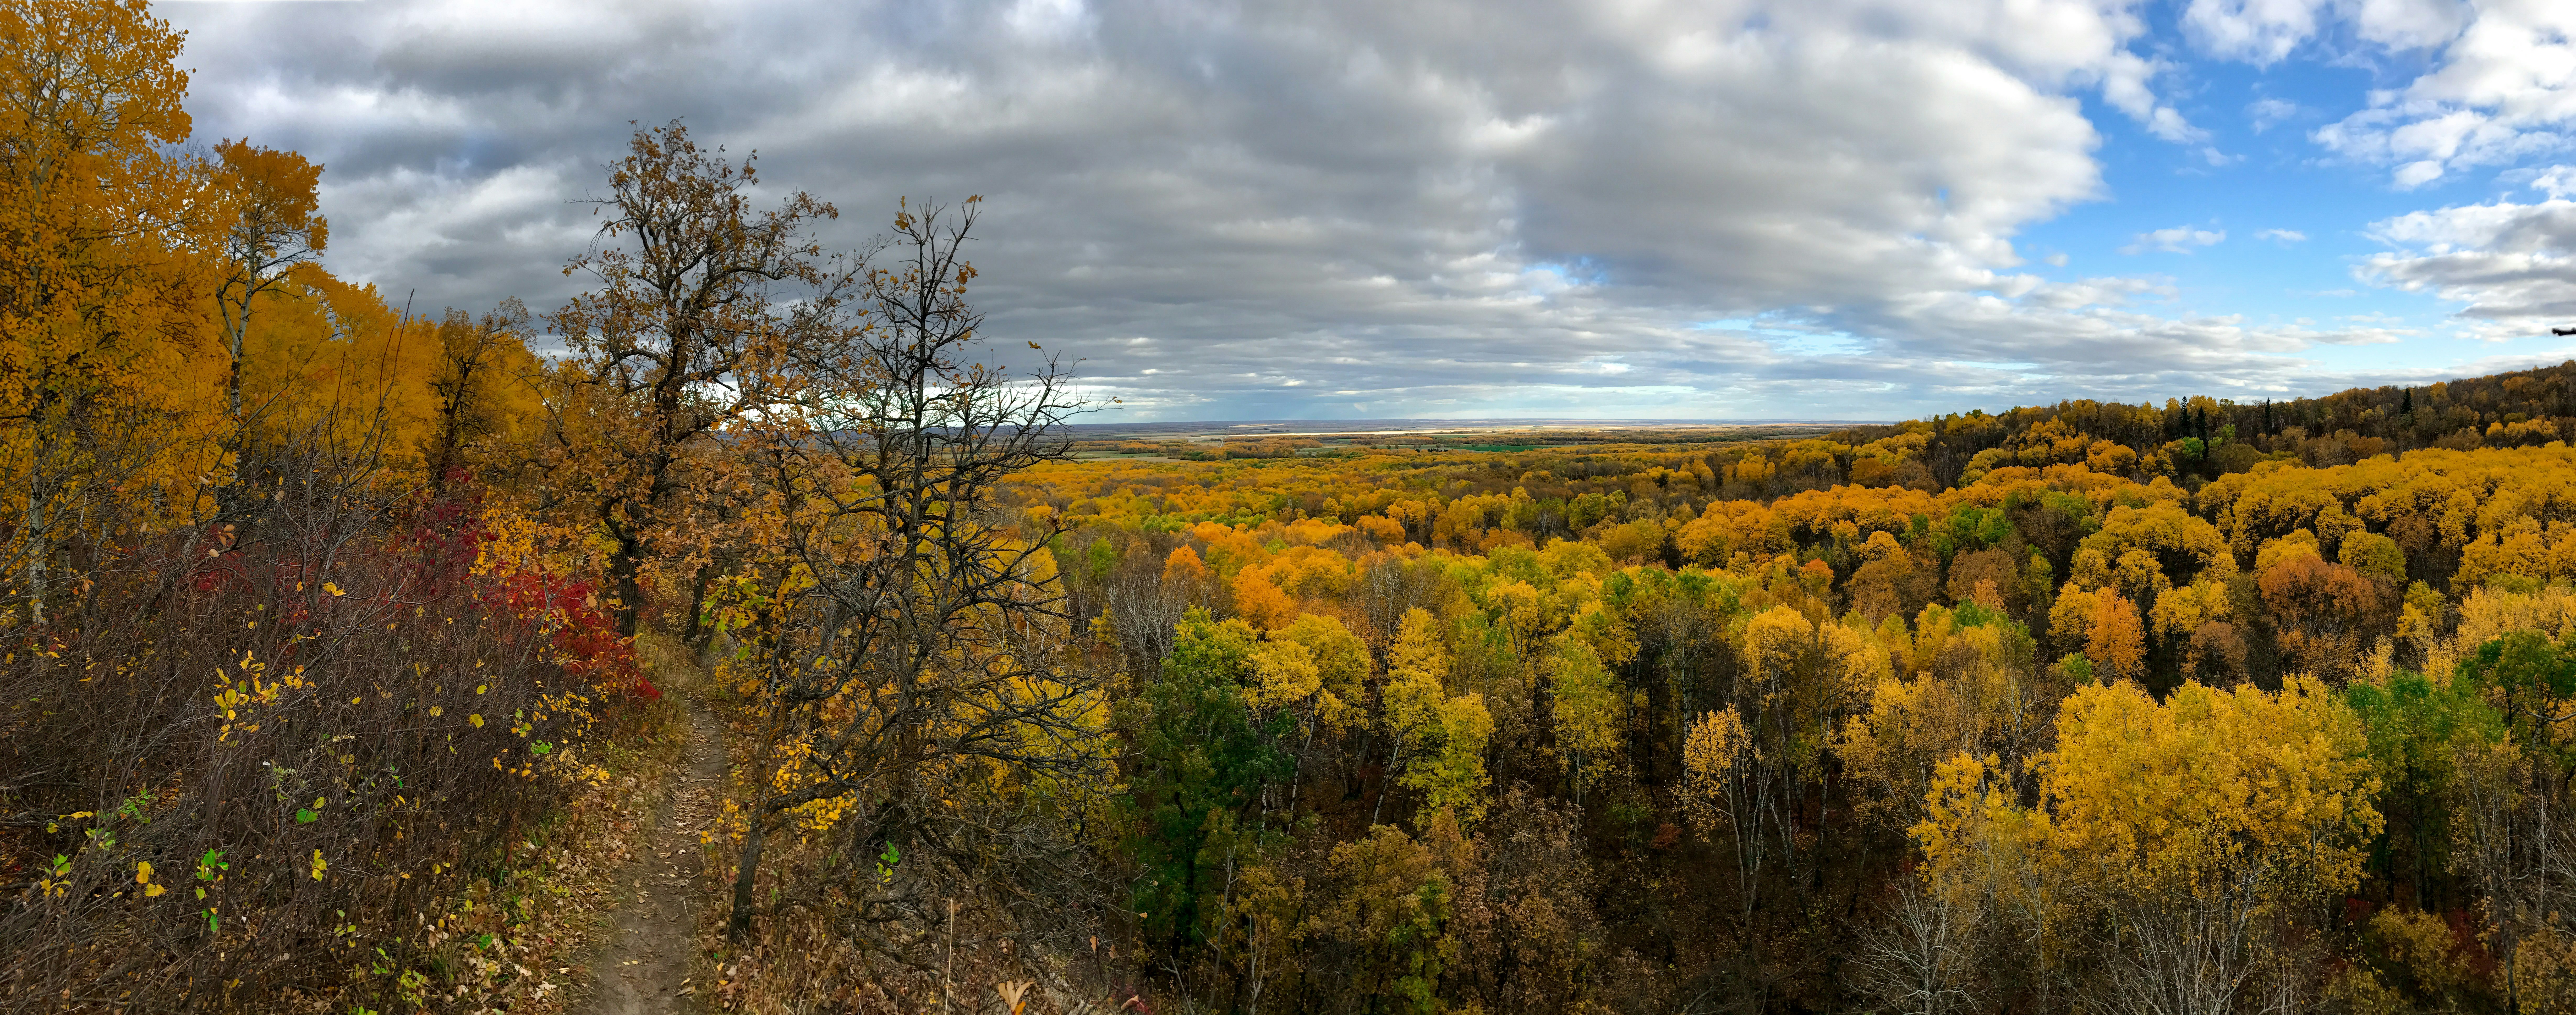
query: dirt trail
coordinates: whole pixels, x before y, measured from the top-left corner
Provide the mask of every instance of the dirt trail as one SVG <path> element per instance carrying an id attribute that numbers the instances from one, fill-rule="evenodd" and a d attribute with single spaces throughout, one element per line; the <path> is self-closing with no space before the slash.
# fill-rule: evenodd
<path id="1" fill-rule="evenodd" d="M 693 693 L 684 696 L 692 733 L 683 768 L 659 814 L 646 852 L 617 877 L 627 900 L 610 916 L 617 928 L 612 938 L 591 961 L 593 995 L 573 1009 L 578 1015 L 648 1015 L 701 1011 L 695 987 L 681 983 L 689 975 L 691 944 L 699 907 L 708 896 L 700 880 L 703 866 L 699 835 L 717 812 L 724 761 L 721 726 Z"/>

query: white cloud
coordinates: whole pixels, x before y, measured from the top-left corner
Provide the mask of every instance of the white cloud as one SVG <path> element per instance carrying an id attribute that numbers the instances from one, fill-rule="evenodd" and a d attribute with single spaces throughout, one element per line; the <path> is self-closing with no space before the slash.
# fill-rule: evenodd
<path id="1" fill-rule="evenodd" d="M 2422 292 L 2459 305 L 2458 316 L 2465 336 L 2489 340 L 2505 340 L 2545 334 L 2549 326 L 2576 321 L 2576 201 L 2554 198 L 2535 204 L 2491 203 L 2412 213 L 2373 223 L 2369 235 L 2397 249 L 2368 257 L 2355 271 L 2364 280 L 2412 292 Z"/>
<path id="2" fill-rule="evenodd" d="M 2181 20 L 2187 36 L 2203 53 L 2266 67 L 2285 58 L 2302 45 L 2319 36 L 2327 24 L 2345 22 L 2360 40 L 2388 49 L 2414 49 L 2440 45 L 2458 34 L 2473 12 L 2474 4 L 2460 0 L 2189 0 Z"/>
<path id="3" fill-rule="evenodd" d="M 2260 230 L 2255 234 L 2256 238 L 2271 240 L 2285 244 L 2292 244 L 2305 242 L 2308 238 L 2304 233 L 2295 230 L 2276 228 Z"/>
<path id="4" fill-rule="evenodd" d="M 2208 132 L 2190 124 L 2178 111 L 2158 99 L 2148 83 L 2155 77 L 2173 70 L 2173 64 L 2158 60 L 2151 60 L 2123 50 L 2111 53 L 2100 73 L 2102 94 L 2105 101 L 2137 121 L 2156 137 L 2175 144 L 2193 144 L 2208 140 Z"/>
<path id="5" fill-rule="evenodd" d="M 2437 46 L 2457 36 L 2475 11 L 2476 4 L 2455 0 L 2342 0 L 2337 5 L 2342 14 L 2353 22 L 2361 39 L 2395 50 L 2416 49 Z"/>
<path id="6" fill-rule="evenodd" d="M 2296 103 L 2273 98 L 2264 98 L 2249 104 L 2246 108 L 2247 117 L 2254 132 L 2261 133 L 2280 124 L 2304 115 L 2309 111 Z"/>
<path id="7" fill-rule="evenodd" d="M 2205 51 L 2223 57 L 2265 66 L 2278 61 L 2315 32 L 2318 9 L 2324 5 L 2313 0 L 2190 0 L 2181 19 L 2188 35 Z"/>
<path id="8" fill-rule="evenodd" d="M 2120 253 L 2132 255 L 2153 251 L 2173 253 L 2191 253 L 2194 249 L 2211 246 L 2224 241 L 2226 237 L 2225 230 L 2209 230 L 2186 226 L 2178 226 L 2140 234 L 2129 244 L 2120 248 Z"/>
<path id="9" fill-rule="evenodd" d="M 2360 11 L 2363 34 L 2392 48 L 2442 47 L 2433 67 L 2403 88 L 2373 92 L 2368 107 L 2313 133 L 2316 142 L 2345 157 L 2392 167 L 2391 181 L 2400 188 L 2418 187 L 2471 167 L 2499 165 L 2567 147 L 2566 131 L 2576 124 L 2576 5 L 2530 0 L 2487 0 L 2458 9 L 2388 4 L 2365 5 Z"/>

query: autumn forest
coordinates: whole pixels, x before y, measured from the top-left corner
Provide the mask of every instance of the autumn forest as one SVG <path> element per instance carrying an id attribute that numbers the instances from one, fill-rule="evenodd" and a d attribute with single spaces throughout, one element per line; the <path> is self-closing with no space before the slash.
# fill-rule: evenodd
<path id="1" fill-rule="evenodd" d="M 980 200 L 855 209 L 762 185 L 757 158 L 693 140 L 684 121 L 642 125 L 586 192 L 599 232 L 562 263 L 582 293 L 555 306 L 415 307 L 409 286 L 335 276 L 318 166 L 295 152 L 193 133 L 180 34 L 140 3 L 0 3 L 0 1011 L 385 1012 L 1433 1012 L 2576 1012 L 2576 365 L 2281 400 L 2080 401 L 1828 430 L 1527 431 L 1444 446 L 1286 437 L 1190 442 L 1112 436 L 1046 334 L 986 333 L 972 301 Z M 883 227 L 856 250 L 815 239 L 844 213 Z"/>

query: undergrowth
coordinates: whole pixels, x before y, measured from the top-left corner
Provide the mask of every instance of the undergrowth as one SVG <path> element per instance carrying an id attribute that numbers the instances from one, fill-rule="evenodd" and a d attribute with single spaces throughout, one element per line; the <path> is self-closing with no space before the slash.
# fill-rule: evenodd
<path id="1" fill-rule="evenodd" d="M 581 807 L 623 777 L 619 743 L 670 720 L 587 584 L 501 552 L 471 497 L 380 503 L 320 462 L 249 489 L 272 505 L 253 524 L 167 532 L 96 545 L 82 595 L 44 623 L 0 630 L 0 770 L 18 774 L 0 789 L 0 874 L 14 903 L 0 918 L 0 1010 L 186 1011 L 452 1008 L 481 982 L 505 993 L 527 979 L 533 892 L 550 883 L 544 848 L 605 819 Z M 558 927 L 534 939 L 570 940 Z"/>

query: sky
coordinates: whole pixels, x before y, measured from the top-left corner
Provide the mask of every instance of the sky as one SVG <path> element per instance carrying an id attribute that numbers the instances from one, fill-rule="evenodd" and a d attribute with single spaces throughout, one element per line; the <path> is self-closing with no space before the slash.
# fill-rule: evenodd
<path id="1" fill-rule="evenodd" d="M 590 205 L 635 126 L 670 122 L 759 165 L 765 201 L 805 190 L 842 210 L 816 238 L 854 250 L 888 226 L 899 200 L 982 198 L 974 298 L 998 347 L 1038 342 L 1070 360 L 1098 421 L 1404 418 L 1896 419 L 2067 399 L 2279 398 L 2488 373 L 2576 357 L 2549 325 L 2576 326 L 2576 4 L 2561 0 L 2189 0 L 2164 4 L 2059 0 L 1251 0 L 1076 0 L 585 3 L 378 0 L 370 3 L 163 3 L 158 11 L 186 31 L 196 134 L 295 149 L 323 164 L 330 268 L 420 309 L 483 309 L 514 295 L 543 313 L 588 283 L 562 266 L 599 241 Z"/>

